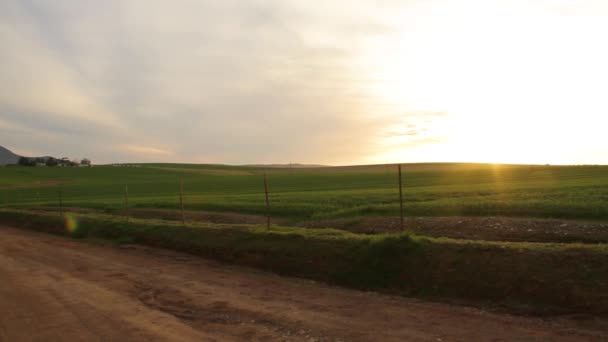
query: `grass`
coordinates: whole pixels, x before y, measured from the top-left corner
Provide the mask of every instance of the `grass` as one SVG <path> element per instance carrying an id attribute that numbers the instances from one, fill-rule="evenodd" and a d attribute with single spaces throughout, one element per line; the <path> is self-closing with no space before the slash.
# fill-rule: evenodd
<path id="1" fill-rule="evenodd" d="M 504 304 L 510 307 L 523 306 L 536 312 L 579 312 L 606 314 L 608 308 L 608 246 L 600 245 L 528 243 L 508 243 L 426 238 L 402 234 L 361 235 L 333 229 L 303 229 L 275 226 L 268 230 L 257 225 L 225 225 L 206 223 L 193 223 L 183 226 L 176 222 L 133 218 L 129 221 L 103 214 L 69 214 L 79 224 L 70 230 L 66 229 L 65 219 L 56 213 L 52 214 L 3 208 L 0 212 L 0 221 L 15 226 L 80 238 L 103 239 L 124 243 L 135 243 L 172 249 L 272 271 L 282 274 L 309 278 L 350 287 L 426 297 L 452 298 Z"/>
<path id="2" fill-rule="evenodd" d="M 257 214 L 265 213 L 265 207 L 261 169 L 252 167 L 174 164 L 141 164 L 128 167 L 99 166 L 91 168 L 40 168 L 8 167 L 0 168 L 0 205 L 13 207 L 58 206 L 58 189 L 62 188 L 65 205 L 113 210 L 123 206 L 125 184 L 129 185 L 130 205 L 141 207 L 178 208 L 179 178 L 184 180 L 186 208 Z M 494 215 L 528 217 L 546 217 L 597 220 L 608 220 L 608 166 L 544 166 L 465 164 L 406 164 L 404 178 L 405 209 L 407 214 L 419 216 L 468 215 L 475 216 Z M 271 198 L 271 214 L 278 217 L 304 219 L 386 215 L 398 215 L 398 195 L 396 169 L 394 165 L 362 166 L 302 169 L 268 169 Z"/>
<path id="3" fill-rule="evenodd" d="M 122 167 L 100 166 L 89 168 L 46 168 L 4 167 L 0 169 L 0 221 L 18 226 L 81 238 L 102 239 L 168 248 L 290 275 L 316 279 L 340 285 L 427 297 L 453 298 L 506 304 L 511 307 L 523 305 L 534 310 L 608 313 L 608 246 L 599 244 L 510 243 L 428 238 L 402 234 L 360 235 L 333 229 L 308 229 L 274 226 L 269 230 L 253 225 L 224 225 L 198 222 L 182 226 L 177 222 L 133 218 L 129 221 L 103 214 L 72 214 L 79 223 L 78 229 L 66 232 L 64 219 L 61 215 L 26 211 L 39 206 L 58 206 L 58 194 L 61 189 L 64 206 L 96 208 L 112 212 L 123 207 L 125 184 L 129 187 L 130 206 L 146 208 L 179 208 L 179 180 L 183 178 L 186 209 L 259 214 L 266 213 L 261 169 L 254 167 L 172 164 L 142 164 Z M 608 166 L 544 166 L 465 164 L 406 164 L 404 178 L 405 211 L 408 216 L 486 216 L 546 217 L 608 221 Z M 333 218 L 356 219 L 369 216 L 397 216 L 399 211 L 396 165 L 378 165 L 303 169 L 267 169 L 270 188 L 271 214 L 285 222 Z"/>

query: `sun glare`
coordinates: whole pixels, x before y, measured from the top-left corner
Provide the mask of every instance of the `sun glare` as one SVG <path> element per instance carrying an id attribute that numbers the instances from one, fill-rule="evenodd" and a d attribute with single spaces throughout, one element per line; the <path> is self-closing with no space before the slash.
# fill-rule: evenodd
<path id="1" fill-rule="evenodd" d="M 371 42 L 363 58 L 373 72 L 375 81 L 368 90 L 389 105 L 393 114 L 405 118 L 399 124 L 413 123 L 427 128 L 423 137 L 419 135 L 410 140 L 421 142 L 414 150 L 410 144 L 395 143 L 395 138 L 389 138 L 385 145 L 391 149 L 373 161 L 388 162 L 399 159 L 448 160 L 510 163 L 572 163 L 572 153 L 567 160 L 565 154 L 600 139 L 603 134 L 595 123 L 606 123 L 608 105 L 600 92 L 608 76 L 608 46 L 599 43 L 608 31 L 608 26 L 602 17 L 591 12 L 571 11 L 558 6 L 534 7 L 522 11 L 523 2 L 472 2 L 469 7 L 464 2 L 446 6 L 421 5 L 417 9 L 401 13 L 395 22 L 403 27 L 398 41 L 378 40 Z M 418 123 L 412 112 L 445 112 L 444 116 Z M 423 143 L 443 145 L 438 149 Z"/>

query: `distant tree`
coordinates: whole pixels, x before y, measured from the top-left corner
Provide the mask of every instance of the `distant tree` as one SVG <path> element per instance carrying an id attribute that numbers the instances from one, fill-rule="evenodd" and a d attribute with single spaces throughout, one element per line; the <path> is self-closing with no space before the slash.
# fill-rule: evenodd
<path id="1" fill-rule="evenodd" d="M 50 157 L 52 158 L 48 158 L 46 162 L 46 166 L 51 167 L 57 166 L 58 164 L 58 163 L 57 159 Z"/>
<path id="2" fill-rule="evenodd" d="M 58 160 L 57 161 L 59 166 L 69 166 L 70 160 L 69 162 L 69 158 L 65 157 L 63 157 Z"/>
<path id="3" fill-rule="evenodd" d="M 24 157 L 20 157 L 18 163 L 19 165 L 24 166 L 35 166 L 36 164 L 35 160 L 31 160 L 30 158 Z"/>

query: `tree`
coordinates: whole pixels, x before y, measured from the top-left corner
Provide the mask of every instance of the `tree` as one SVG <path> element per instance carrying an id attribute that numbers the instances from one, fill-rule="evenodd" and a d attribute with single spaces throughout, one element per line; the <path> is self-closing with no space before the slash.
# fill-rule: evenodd
<path id="1" fill-rule="evenodd" d="M 58 164 L 58 163 L 57 159 L 50 157 L 52 158 L 48 158 L 46 162 L 46 166 L 51 167 L 57 166 Z"/>
<path id="2" fill-rule="evenodd" d="M 32 160 L 26 157 L 20 157 L 18 163 L 19 165 L 24 166 L 35 166 L 36 164 L 35 160 Z"/>

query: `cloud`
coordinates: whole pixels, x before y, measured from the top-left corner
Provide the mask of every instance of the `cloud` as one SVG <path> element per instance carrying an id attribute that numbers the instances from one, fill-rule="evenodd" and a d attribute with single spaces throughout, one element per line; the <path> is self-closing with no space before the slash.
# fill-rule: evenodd
<path id="1" fill-rule="evenodd" d="M 411 130 L 403 131 L 391 131 L 384 134 L 383 136 L 389 138 L 393 137 L 412 136 L 416 136 L 427 130 L 422 129 L 424 130 L 409 129 Z"/>
<path id="2" fill-rule="evenodd" d="M 401 148 L 411 148 L 421 146 L 437 144 L 447 142 L 449 138 L 445 137 L 427 137 L 423 138 L 420 138 L 414 139 L 400 143 L 399 146 Z"/>
<path id="3" fill-rule="evenodd" d="M 161 1 L 115 1 L 45 1 L 5 2 L 0 6 L 0 41 L 4 47 L 0 55 L 0 115 L 18 125 L 60 136 L 65 140 L 87 140 L 87 144 L 76 144 L 66 149 L 65 153 L 91 155 L 94 151 L 86 149 L 109 140 L 120 143 L 95 151 L 102 160 L 109 155 L 112 161 L 131 158 L 134 151 L 151 154 L 154 150 L 174 152 L 154 154 L 161 160 L 187 161 L 192 158 L 204 159 L 207 155 L 214 159 L 235 163 L 300 161 L 305 162 L 347 162 L 355 160 L 370 148 L 365 145 L 377 124 L 367 117 L 364 100 L 348 95 L 357 91 L 349 58 L 364 36 L 387 30 L 380 22 L 358 20 L 354 14 L 338 16 L 342 19 L 317 32 L 321 12 L 297 2 L 183 1 L 177 3 Z M 143 140 L 152 142 L 154 149 L 133 149 Z M 331 37 L 332 41 L 321 42 L 321 37 Z M 38 145 L 46 144 L 41 136 Z"/>
<path id="4" fill-rule="evenodd" d="M 150 156 L 169 156 L 173 155 L 173 152 L 168 150 L 152 147 L 147 146 L 129 145 L 122 145 L 117 147 L 120 149 L 123 149 L 130 152 L 134 155 L 139 156 L 146 158 Z"/>
<path id="5" fill-rule="evenodd" d="M 607 50 L 599 42 L 606 29 L 606 6 L 600 1 L 577 2 L 582 6 L 556 5 L 550 0 L 537 1 L 533 7 L 523 1 L 376 1 L 222 0 L 105 0 L 26 0 L 0 2 L 0 144 L 32 151 L 45 149 L 45 154 L 89 157 L 97 162 L 127 162 L 139 157 L 157 161 L 207 161 L 242 164 L 298 162 L 302 163 L 343 164 L 410 156 L 479 159 L 484 155 L 462 155 L 480 140 L 494 142 L 500 138 L 508 145 L 511 132 L 517 129 L 523 150 L 535 143 L 538 129 L 550 121 L 559 128 L 548 139 L 556 147 L 573 111 L 580 117 L 575 126 L 580 131 L 592 131 L 601 136 L 597 117 L 606 117 L 602 84 Z M 433 156 L 422 150 L 410 154 L 408 150 L 432 144 Z"/>

